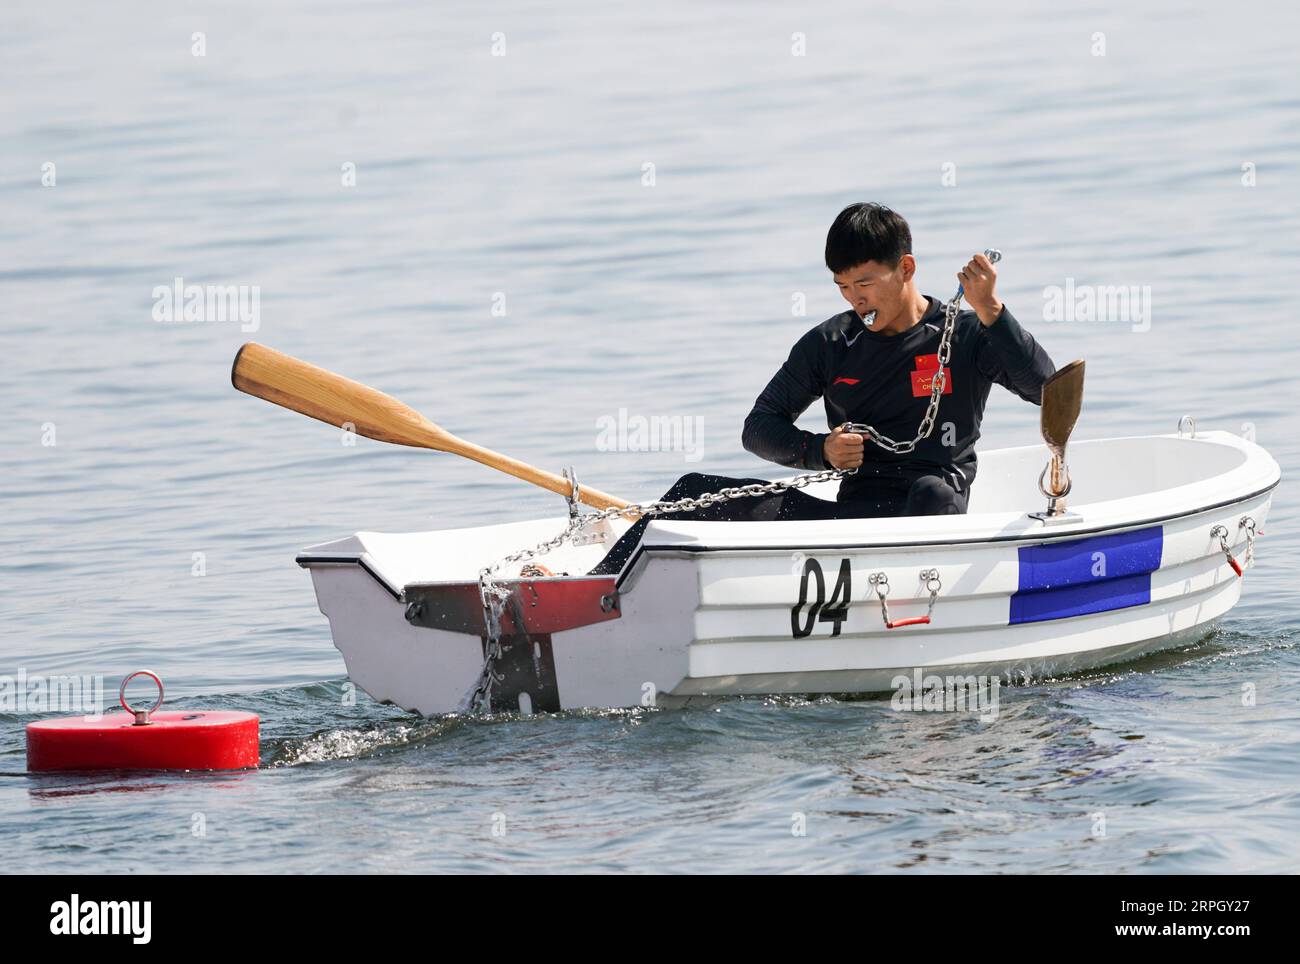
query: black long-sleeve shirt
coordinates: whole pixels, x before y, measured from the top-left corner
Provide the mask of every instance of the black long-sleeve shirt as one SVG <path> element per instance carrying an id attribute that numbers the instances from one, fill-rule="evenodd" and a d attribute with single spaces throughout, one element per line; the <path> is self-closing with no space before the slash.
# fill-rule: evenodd
<path id="1" fill-rule="evenodd" d="M 928 307 L 917 325 L 902 334 L 872 333 L 853 309 L 832 317 L 801 336 L 785 362 L 760 395 L 744 424 L 742 443 L 747 450 L 767 460 L 789 467 L 811 470 L 827 469 L 822 448 L 828 433 L 811 433 L 797 428 L 793 423 L 819 396 L 824 399 L 829 429 L 848 421 L 868 423 L 897 442 L 914 439 L 929 402 L 943 320 L 943 303 L 927 295 Z M 960 311 L 956 319 L 946 385 L 932 433 L 909 454 L 893 454 L 867 440 L 863 467 L 841 481 L 838 500 L 854 499 L 873 476 L 910 478 L 938 473 L 967 494 L 978 468 L 975 447 L 990 387 L 995 381 L 1033 404 L 1041 404 L 1041 385 L 1056 370 L 1051 358 L 1005 307 L 992 325 L 984 327 L 973 310 Z"/>

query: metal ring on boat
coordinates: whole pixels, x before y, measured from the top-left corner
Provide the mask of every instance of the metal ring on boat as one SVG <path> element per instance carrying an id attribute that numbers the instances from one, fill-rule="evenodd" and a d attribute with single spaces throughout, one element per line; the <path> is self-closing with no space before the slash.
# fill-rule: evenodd
<path id="1" fill-rule="evenodd" d="M 123 681 L 119 690 L 119 704 L 128 712 L 135 716 L 135 725 L 150 725 L 149 715 L 158 709 L 163 704 L 164 692 L 163 683 L 157 674 L 148 670 L 140 670 L 128 675 Z M 146 676 L 153 679 L 158 689 L 158 695 L 153 705 L 147 709 L 138 709 L 133 707 L 127 702 L 125 694 L 126 688 L 130 681 L 139 676 Z"/>
<path id="2" fill-rule="evenodd" d="M 924 584 L 927 591 L 931 594 L 932 600 L 942 588 L 942 585 L 937 567 L 921 570 L 920 577 Z"/>
<path id="3" fill-rule="evenodd" d="M 1178 438 L 1184 437 L 1184 423 L 1188 423 L 1189 429 L 1187 437 L 1192 438 L 1196 438 L 1195 419 L 1191 414 L 1186 414 L 1180 418 L 1178 425 Z"/>

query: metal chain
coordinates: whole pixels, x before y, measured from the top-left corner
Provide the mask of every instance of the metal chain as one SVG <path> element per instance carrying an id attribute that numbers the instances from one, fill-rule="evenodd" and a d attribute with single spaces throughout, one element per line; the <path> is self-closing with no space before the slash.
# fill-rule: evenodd
<path id="1" fill-rule="evenodd" d="M 932 432 L 946 381 L 945 367 L 948 363 L 951 351 L 951 340 L 960 303 L 960 295 L 945 305 L 945 319 L 938 352 L 938 370 L 931 380 L 931 397 L 915 438 L 905 442 L 895 441 L 868 424 L 853 426 L 869 440 L 885 450 L 895 454 L 911 453 L 919 442 L 929 437 Z"/>
<path id="2" fill-rule="evenodd" d="M 897 442 L 867 424 L 856 428 L 878 446 L 895 454 L 911 453 L 918 444 L 932 433 L 939 406 L 946 384 L 946 369 L 951 355 L 951 343 L 955 328 L 955 324 L 964 292 L 960 285 L 957 293 L 945 306 L 945 318 L 938 351 L 938 370 L 931 380 L 931 397 L 915 438 L 911 441 Z M 985 256 L 994 264 L 1001 260 L 1001 252 L 995 249 L 986 249 Z"/>
<path id="3" fill-rule="evenodd" d="M 507 602 L 513 602 L 516 628 L 522 628 L 523 622 L 518 607 L 518 601 L 501 581 L 484 582 L 482 571 L 480 577 L 480 596 L 484 603 L 485 618 L 488 630 L 484 663 L 474 687 L 462 701 L 461 711 L 486 713 L 490 708 L 492 685 L 504 678 L 495 671 L 502 654 L 500 619 Z"/>
<path id="4" fill-rule="evenodd" d="M 777 493 L 856 474 L 857 468 L 824 470 L 800 476 L 790 480 L 725 488 L 715 492 L 668 502 L 659 501 L 609 508 L 585 514 L 576 513 L 578 489 L 575 478 L 569 500 L 571 521 L 561 533 L 531 548 L 517 551 L 480 570 L 479 583 L 487 633 L 484 664 L 475 685 L 462 702 L 461 712 L 489 712 L 492 685 L 502 678 L 495 670 L 501 657 L 500 618 L 513 593 L 504 580 L 495 575 L 502 567 L 515 562 L 525 562 L 552 551 L 592 525 L 621 516 L 653 516 L 676 512 L 687 512 L 730 500 Z M 951 343 L 963 293 L 960 286 L 957 293 L 945 306 L 945 318 L 938 351 L 938 369 L 931 382 L 931 397 L 915 438 L 907 442 L 896 442 L 868 425 L 860 428 L 864 435 L 880 447 L 897 454 L 910 452 L 932 433 L 946 380 L 945 369 L 951 355 Z M 1001 257 L 1001 252 L 989 248 L 984 254 L 995 264 Z M 516 612 L 516 629 L 523 631 L 523 620 Z"/>

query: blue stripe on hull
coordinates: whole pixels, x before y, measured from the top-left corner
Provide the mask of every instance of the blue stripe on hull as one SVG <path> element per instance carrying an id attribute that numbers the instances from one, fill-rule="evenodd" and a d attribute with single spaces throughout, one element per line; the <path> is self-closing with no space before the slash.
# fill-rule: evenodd
<path id="1" fill-rule="evenodd" d="M 1125 533 L 1019 548 L 1019 585 L 1010 600 L 1010 624 L 1038 621 L 1106 611 L 1146 604 L 1150 601 L 1150 573 L 1160 567 L 1163 548 L 1163 530 L 1161 525 Z"/>

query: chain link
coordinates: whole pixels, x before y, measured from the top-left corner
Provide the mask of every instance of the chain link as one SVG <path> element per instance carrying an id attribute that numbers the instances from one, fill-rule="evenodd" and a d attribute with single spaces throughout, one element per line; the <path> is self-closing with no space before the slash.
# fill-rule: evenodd
<path id="1" fill-rule="evenodd" d="M 902 443 L 894 440 L 868 424 L 853 424 L 853 428 L 879 447 L 895 454 L 911 453 L 919 442 L 929 437 L 932 432 L 947 378 L 945 367 L 948 363 L 951 351 L 951 340 L 960 303 L 960 296 L 945 305 L 945 318 L 938 353 L 938 369 L 931 380 L 931 394 L 926 411 L 914 439 Z"/>

